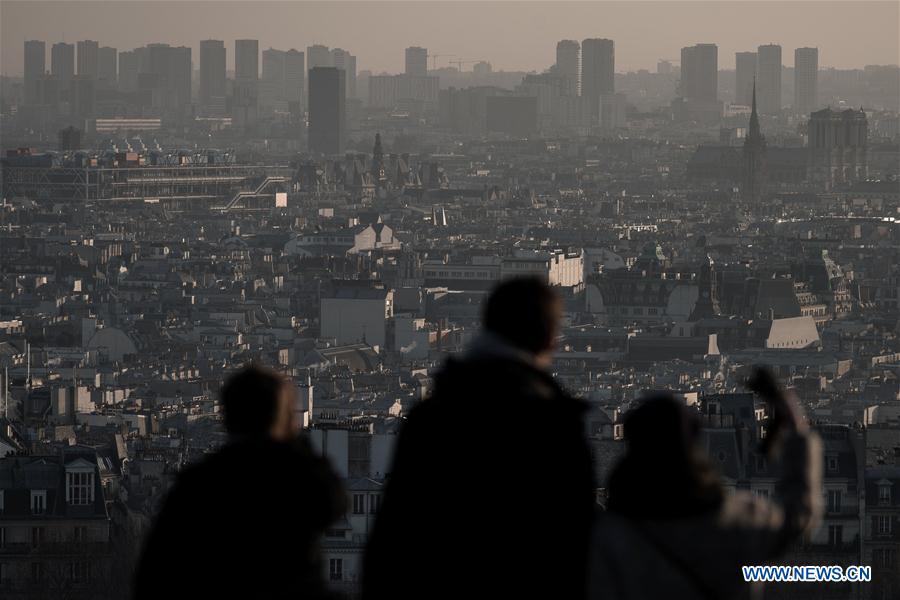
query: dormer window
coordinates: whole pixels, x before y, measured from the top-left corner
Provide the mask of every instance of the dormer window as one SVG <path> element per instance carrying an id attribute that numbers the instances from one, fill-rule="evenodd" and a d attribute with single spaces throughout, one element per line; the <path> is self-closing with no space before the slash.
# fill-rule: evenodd
<path id="1" fill-rule="evenodd" d="M 827 465 L 827 470 L 830 472 L 838 470 L 838 457 L 835 455 L 830 455 L 826 457 Z"/>
<path id="2" fill-rule="evenodd" d="M 94 502 L 95 468 L 93 464 L 83 459 L 79 459 L 67 465 L 66 466 L 66 502 L 71 505 L 89 505 Z"/>
<path id="3" fill-rule="evenodd" d="M 37 515 L 41 515 L 45 513 L 47 504 L 46 495 L 46 490 L 31 490 L 31 500 L 30 505 L 32 514 Z"/>

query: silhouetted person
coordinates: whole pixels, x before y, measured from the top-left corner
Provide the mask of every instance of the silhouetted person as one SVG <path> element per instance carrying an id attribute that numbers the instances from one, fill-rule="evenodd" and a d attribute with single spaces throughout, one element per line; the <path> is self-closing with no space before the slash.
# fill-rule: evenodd
<path id="1" fill-rule="evenodd" d="M 626 454 L 614 470 L 609 481 L 608 512 L 598 517 L 592 544 L 590 598 L 600 600 L 627 600 L 649 598 L 694 599 L 728 599 L 750 596 L 751 586 L 743 581 L 741 566 L 772 564 L 788 546 L 819 519 L 821 499 L 821 442 L 807 427 L 795 397 L 779 389 L 770 372 L 758 369 L 748 384 L 767 401 L 772 415 L 765 444 L 773 472 L 780 472 L 775 500 L 760 498 L 748 490 L 725 493 L 719 475 L 700 446 L 700 418 L 672 396 L 664 393 L 649 398 L 625 416 Z"/>
<path id="2" fill-rule="evenodd" d="M 504 598 L 583 598 L 587 552 L 594 499 L 590 453 L 586 442 L 582 403 L 566 394 L 548 372 L 561 309 L 560 300 L 546 284 L 526 277 L 501 284 L 489 298 L 484 315 L 484 330 L 462 358 L 450 358 L 435 379 L 434 395 L 413 409 L 401 430 L 383 500 L 366 553 L 363 584 L 363 599 Z"/>
<path id="3" fill-rule="evenodd" d="M 180 472 L 148 537 L 135 580 L 135 599 L 186 598 L 327 598 L 318 553 L 318 540 L 327 527 L 343 513 L 346 501 L 339 482 L 326 460 L 314 454 L 308 442 L 298 436 L 293 416 L 294 388 L 280 375 L 258 367 L 248 367 L 232 376 L 222 388 L 221 403 L 230 440 L 220 451 Z"/>

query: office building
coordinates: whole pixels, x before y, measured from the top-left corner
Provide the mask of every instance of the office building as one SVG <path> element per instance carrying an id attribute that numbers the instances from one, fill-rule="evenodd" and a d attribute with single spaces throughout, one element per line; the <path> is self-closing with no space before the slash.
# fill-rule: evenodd
<path id="1" fill-rule="evenodd" d="M 75 45 L 61 42 L 53 45 L 51 49 L 51 74 L 58 79 L 61 90 L 68 90 L 75 73 Z"/>
<path id="2" fill-rule="evenodd" d="M 593 100 L 598 100 L 602 94 L 611 94 L 615 92 L 614 79 L 615 64 L 614 41 L 607 39 L 587 39 L 582 42 L 581 51 L 581 94 Z"/>
<path id="3" fill-rule="evenodd" d="M 98 85 L 105 89 L 116 89 L 117 85 L 118 61 L 118 53 L 116 48 L 108 47 L 100 47 L 98 50 L 98 66 L 97 75 Z"/>
<path id="4" fill-rule="evenodd" d="M 224 108 L 226 92 L 226 49 L 222 40 L 202 40 L 200 44 L 199 104 L 207 109 L 213 106 Z"/>
<path id="5" fill-rule="evenodd" d="M 284 51 L 270 48 L 262 52 L 262 68 L 259 86 L 259 109 L 261 113 L 270 113 L 276 106 L 285 102 L 285 65 L 286 55 Z"/>
<path id="6" fill-rule="evenodd" d="M 759 46 L 757 60 L 757 97 L 760 113 L 770 115 L 780 112 L 782 105 L 782 50 L 780 45 L 771 44 Z"/>
<path id="7" fill-rule="evenodd" d="M 794 111 L 801 114 L 807 114 L 814 110 L 818 107 L 818 48 L 796 48 L 794 58 L 794 78 L 795 82 L 794 95 Z"/>
<path id="8" fill-rule="evenodd" d="M 331 51 L 331 66 L 344 71 L 345 79 L 346 94 L 348 98 L 356 98 L 356 57 L 343 49 L 336 48 Z"/>
<path id="9" fill-rule="evenodd" d="M 427 49 L 420 47 L 408 47 L 405 51 L 405 74 L 411 76 L 427 76 Z"/>
<path id="10" fill-rule="evenodd" d="M 257 40 L 235 40 L 235 77 L 233 90 L 232 115 L 234 126 L 240 128 L 253 126 L 257 118 L 259 85 L 259 53 Z"/>
<path id="11" fill-rule="evenodd" d="M 258 40 L 246 39 L 235 40 L 235 81 L 256 81 L 259 77 L 259 47 Z"/>
<path id="12" fill-rule="evenodd" d="M 288 103 L 289 108 L 293 105 L 298 113 L 305 109 L 305 53 L 294 49 L 290 49 L 285 53 L 284 66 L 284 98 Z"/>
<path id="13" fill-rule="evenodd" d="M 98 77 L 99 61 L 99 43 L 91 40 L 77 41 L 77 75 L 84 77 Z"/>
<path id="14" fill-rule="evenodd" d="M 315 67 L 309 70 L 309 119 L 308 138 L 309 152 L 328 155 L 339 154 L 343 152 L 346 129 L 346 78 L 344 72 L 334 67 Z"/>
<path id="15" fill-rule="evenodd" d="M 578 42 L 574 40 L 563 40 L 557 43 L 555 69 L 558 75 L 563 78 L 564 86 L 564 91 L 566 95 L 574 96 L 579 94 L 579 66 L 581 48 Z"/>
<path id="16" fill-rule="evenodd" d="M 307 47 L 306 58 L 307 56 L 307 66 L 309 70 L 318 67 L 329 67 L 334 66 L 332 60 L 332 55 L 328 47 L 320 44 L 316 44 L 311 46 Z"/>
<path id="17" fill-rule="evenodd" d="M 536 133 L 538 120 L 537 105 L 537 98 L 533 96 L 494 96 L 486 98 L 486 125 L 488 131 L 504 133 L 514 137 L 527 137 Z"/>
<path id="18" fill-rule="evenodd" d="M 72 114 L 81 119 L 89 119 L 94 117 L 96 113 L 96 80 L 93 76 L 87 75 L 84 76 L 76 75 L 72 82 L 71 91 Z"/>
<path id="19" fill-rule="evenodd" d="M 118 63 L 118 87 L 120 91 L 127 92 L 135 91 L 137 88 L 138 75 L 140 71 L 140 65 L 138 53 L 135 49 L 128 51 L 119 52 Z"/>
<path id="20" fill-rule="evenodd" d="M 45 42 L 36 40 L 29 40 L 24 43 L 24 101 L 26 105 L 30 105 L 39 103 L 39 80 L 45 75 L 46 57 Z"/>
<path id="21" fill-rule="evenodd" d="M 734 100 L 735 104 L 749 106 L 752 101 L 752 97 L 754 81 L 756 77 L 757 61 L 757 54 L 754 52 L 738 52 L 735 54 L 736 76 L 735 95 Z"/>
<path id="22" fill-rule="evenodd" d="M 693 46 L 682 48 L 681 53 L 681 94 L 686 100 L 705 103 L 715 103 L 718 98 L 718 77 L 717 46 L 713 44 L 698 44 Z"/>

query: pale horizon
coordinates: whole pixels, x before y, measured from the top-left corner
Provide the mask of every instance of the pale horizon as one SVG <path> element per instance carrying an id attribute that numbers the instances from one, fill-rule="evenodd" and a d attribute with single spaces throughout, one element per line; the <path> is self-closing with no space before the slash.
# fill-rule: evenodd
<path id="1" fill-rule="evenodd" d="M 39 39 L 47 43 L 47 69 L 51 44 L 91 39 L 123 51 L 155 42 L 191 46 L 194 69 L 198 65 L 200 39 L 225 40 L 229 70 L 233 67 L 234 39 L 258 38 L 261 51 L 268 48 L 303 50 L 316 43 L 343 48 L 357 56 L 357 71 L 402 72 L 406 46 L 424 46 L 432 53 L 446 55 L 438 58 L 437 67 L 448 67 L 448 60 L 467 60 L 464 70 L 471 70 L 472 61 L 485 60 L 497 71 L 541 71 L 553 64 L 557 40 L 608 37 L 616 43 L 616 72 L 654 70 L 659 59 L 678 61 L 681 47 L 701 43 L 715 43 L 719 49 L 719 69 L 734 68 L 734 52 L 752 50 L 761 44 L 776 43 L 783 46 L 783 65 L 792 67 L 794 48 L 810 46 L 819 48 L 820 68 L 846 69 L 898 63 L 900 3 L 891 1 L 699 2 L 664 1 L 644 2 L 380 2 L 283 2 L 264 0 L 171 2 L 166 0 L 141 0 L 124 2 L 3 0 L 0 4 L 2 75 L 22 76 L 24 40 Z"/>

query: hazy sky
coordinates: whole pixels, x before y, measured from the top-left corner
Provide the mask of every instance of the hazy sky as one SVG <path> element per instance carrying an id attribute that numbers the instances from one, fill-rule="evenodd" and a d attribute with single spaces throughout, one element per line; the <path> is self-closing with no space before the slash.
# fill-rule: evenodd
<path id="1" fill-rule="evenodd" d="M 561 2 L 546 0 L 539 2 L 384 1 L 320 2 L 253 0 L 204 0 L 185 2 L 146 0 L 107 2 L 85 1 L 0 0 L 0 63 L 4 74 L 21 75 L 23 43 L 27 38 L 47 41 L 47 69 L 52 42 L 91 39 L 122 50 L 157 42 L 192 46 L 195 69 L 199 60 L 198 43 L 200 39 L 225 39 L 230 69 L 233 64 L 233 39 L 258 38 L 261 48 L 304 49 L 315 42 L 343 48 L 358 56 L 357 70 L 402 72 L 405 46 L 420 45 L 437 54 L 451 54 L 462 60 L 488 60 L 496 70 L 542 70 L 554 62 L 555 42 L 564 38 L 610 37 L 616 43 L 616 70 L 655 69 L 658 58 L 679 59 L 681 46 L 702 42 L 719 44 L 719 68 L 733 68 L 735 51 L 748 50 L 765 43 L 781 43 L 784 64 L 792 67 L 794 47 L 818 46 L 821 67 L 849 68 L 900 62 L 900 1 L 871 2 L 862 0 L 777 2 L 749 1 Z M 439 57 L 438 66 L 446 66 L 451 57 Z"/>

